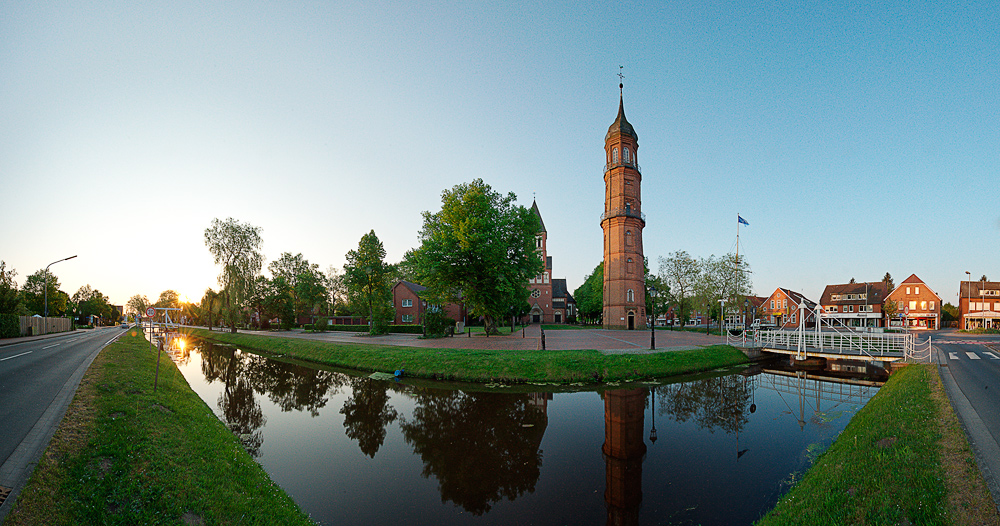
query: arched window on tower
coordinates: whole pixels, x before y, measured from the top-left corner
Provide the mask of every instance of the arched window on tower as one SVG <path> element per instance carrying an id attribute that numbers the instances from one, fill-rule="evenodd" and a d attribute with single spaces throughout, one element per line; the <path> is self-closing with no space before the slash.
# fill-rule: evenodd
<path id="1" fill-rule="evenodd" d="M 631 231 L 627 230 L 625 234 L 625 245 L 628 246 L 632 246 L 633 244 L 633 236 Z"/>
<path id="2" fill-rule="evenodd" d="M 614 147 L 612 151 L 612 163 L 617 163 L 618 161 L 618 148 Z"/>
<path id="3" fill-rule="evenodd" d="M 627 262 L 626 270 L 628 274 L 632 274 L 634 272 L 633 263 L 633 259 L 628 257 Z"/>
<path id="4" fill-rule="evenodd" d="M 628 289 L 627 292 L 627 302 L 631 303 L 635 301 L 634 296 L 634 292 L 632 289 Z"/>
<path id="5" fill-rule="evenodd" d="M 623 149 L 623 158 L 624 162 L 630 162 L 630 150 L 626 147 L 624 148 Z"/>

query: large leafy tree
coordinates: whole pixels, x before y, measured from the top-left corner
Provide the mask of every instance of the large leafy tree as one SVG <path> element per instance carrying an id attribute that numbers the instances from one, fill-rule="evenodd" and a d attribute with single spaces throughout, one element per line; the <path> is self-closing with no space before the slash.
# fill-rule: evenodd
<path id="1" fill-rule="evenodd" d="M 158 300 L 154 305 L 160 308 L 179 308 L 181 304 L 179 294 L 171 288 L 160 293 Z"/>
<path id="2" fill-rule="evenodd" d="M 22 298 L 29 312 L 41 315 L 45 312 L 45 299 L 46 279 L 48 275 L 47 285 L 48 289 L 48 312 L 50 316 L 62 316 L 66 313 L 69 297 L 66 293 L 60 290 L 58 278 L 49 270 L 41 269 L 27 277 L 22 289 Z"/>
<path id="3" fill-rule="evenodd" d="M 526 208 L 515 204 L 516 196 L 512 193 L 502 196 L 479 178 L 470 183 L 458 185 L 442 193 L 442 209 L 436 213 L 423 212 L 423 228 L 420 233 L 421 246 L 407 254 L 407 268 L 411 269 L 420 283 L 428 288 L 426 292 L 429 301 L 440 304 L 463 301 L 471 314 L 484 317 L 487 334 L 496 333 L 498 319 L 527 302 L 529 292 L 525 286 L 530 278 L 541 273 L 545 265 L 535 247 L 535 236 L 540 228 L 539 219 Z"/>
<path id="4" fill-rule="evenodd" d="M 71 298 L 72 303 L 76 305 L 78 314 L 83 317 L 94 315 L 106 320 L 111 320 L 118 315 L 109 303 L 109 298 L 88 284 L 81 287 Z"/>
<path id="5" fill-rule="evenodd" d="M 682 325 L 686 323 L 690 315 L 693 304 L 693 300 L 700 273 L 699 263 L 685 251 L 676 251 L 666 258 L 660 256 L 659 261 L 659 276 L 662 281 L 669 286 L 673 303 L 677 306 L 679 320 Z"/>
<path id="6" fill-rule="evenodd" d="M 604 265 L 602 260 L 594 270 L 593 272 L 584 279 L 584 283 L 574 291 L 573 296 L 576 301 L 578 312 L 581 319 L 588 323 L 600 323 L 603 312 L 603 293 Z"/>
<path id="7" fill-rule="evenodd" d="M 134 316 L 139 315 L 144 316 L 146 308 L 150 306 L 150 301 L 145 295 L 135 294 L 126 302 L 126 313 Z"/>
<path id="8" fill-rule="evenodd" d="M 214 321 L 221 312 L 221 295 L 210 287 L 204 293 L 200 304 L 202 314 L 204 318 L 203 322 L 207 324 L 209 331 L 213 329 Z"/>
<path id="9" fill-rule="evenodd" d="M 285 251 L 277 260 L 271 262 L 268 266 L 273 278 L 282 278 L 290 288 L 294 306 L 295 315 L 302 316 L 313 314 L 326 303 L 326 278 L 319 269 L 319 265 L 310 263 L 301 253 L 294 255 Z"/>
<path id="10" fill-rule="evenodd" d="M 218 278 L 223 298 L 223 315 L 232 332 L 236 332 L 236 327 L 246 313 L 247 304 L 253 289 L 255 278 L 260 272 L 263 265 L 264 257 L 261 252 L 262 241 L 261 228 L 229 218 L 224 221 L 215 218 L 204 233 L 205 243 L 214 258 L 214 263 L 222 267 Z"/>
<path id="11" fill-rule="evenodd" d="M 347 261 L 344 266 L 344 281 L 350 302 L 356 310 L 366 309 L 369 316 L 371 334 L 384 334 L 387 330 L 385 320 L 392 308 L 390 281 L 395 274 L 393 266 L 384 262 L 386 251 L 373 230 L 361 238 L 358 249 L 349 251 L 346 256 Z"/>
<path id="12" fill-rule="evenodd" d="M 14 269 L 6 270 L 6 265 L 4 261 L 0 261 L 0 314 L 13 314 L 18 312 L 21 305 L 21 298 L 15 278 L 17 273 Z"/>

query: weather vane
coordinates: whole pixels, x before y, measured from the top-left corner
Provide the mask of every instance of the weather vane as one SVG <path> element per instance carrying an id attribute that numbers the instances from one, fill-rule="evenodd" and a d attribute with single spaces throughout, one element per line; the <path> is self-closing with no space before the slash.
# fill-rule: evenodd
<path id="1" fill-rule="evenodd" d="M 621 64 L 619 67 L 620 71 L 617 75 L 620 79 L 620 90 L 623 90 L 623 81 L 624 77 L 623 72 L 623 67 Z"/>

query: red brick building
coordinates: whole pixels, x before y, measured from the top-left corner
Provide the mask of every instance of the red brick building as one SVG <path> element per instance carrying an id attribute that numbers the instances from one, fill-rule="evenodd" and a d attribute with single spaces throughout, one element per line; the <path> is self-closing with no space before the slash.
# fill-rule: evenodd
<path id="1" fill-rule="evenodd" d="M 405 281 L 400 281 L 392 287 L 393 303 L 395 314 L 393 324 L 422 324 L 424 314 L 427 310 L 428 306 L 427 302 L 420 297 L 420 292 L 426 290 L 425 286 Z M 446 316 L 458 322 L 464 322 L 466 314 L 463 305 L 450 303 L 443 306 Z"/>
<path id="2" fill-rule="evenodd" d="M 529 304 L 531 308 L 524 321 L 531 323 L 564 323 L 576 317 L 576 308 L 575 301 L 567 288 L 565 279 L 552 279 L 553 259 L 547 252 L 547 231 L 537 206 L 533 200 L 531 211 L 538 219 L 540 226 L 540 230 L 536 236 L 536 249 L 545 264 L 542 274 L 530 279 L 527 287 L 529 291 Z"/>
<path id="3" fill-rule="evenodd" d="M 641 210 L 641 174 L 637 159 L 638 138 L 634 128 L 626 119 L 623 107 L 623 97 L 620 93 L 620 103 L 617 117 L 608 129 L 605 139 L 606 164 L 604 171 L 605 193 L 605 207 L 601 219 L 604 242 L 603 325 L 606 329 L 636 329 L 646 327 L 645 300 L 645 283 L 642 232 L 645 225 L 645 217 Z"/>
<path id="4" fill-rule="evenodd" d="M 826 286 L 820 300 L 820 304 L 824 309 L 823 319 L 832 320 L 835 327 L 841 325 L 854 328 L 869 328 L 884 327 L 882 308 L 883 303 L 889 295 L 888 285 L 885 281 L 875 282 L 836 284 Z"/>
<path id="5" fill-rule="evenodd" d="M 941 321 L 941 299 L 939 295 L 924 283 L 915 274 L 911 275 L 892 291 L 887 299 L 896 303 L 896 313 L 889 321 L 889 327 L 903 327 L 917 329 L 939 329 Z"/>
<path id="6" fill-rule="evenodd" d="M 799 305 L 804 303 L 807 312 L 806 326 L 814 326 L 814 321 L 811 311 L 816 308 L 816 303 L 806 298 L 800 293 L 779 287 L 770 295 L 766 299 L 757 313 L 761 320 L 775 325 L 779 328 L 798 328 L 802 321 L 799 316 Z"/>
<path id="7" fill-rule="evenodd" d="M 1000 282 L 981 281 L 964 281 L 960 282 L 959 298 L 960 296 L 960 327 L 967 330 L 981 328 L 1000 328 Z"/>

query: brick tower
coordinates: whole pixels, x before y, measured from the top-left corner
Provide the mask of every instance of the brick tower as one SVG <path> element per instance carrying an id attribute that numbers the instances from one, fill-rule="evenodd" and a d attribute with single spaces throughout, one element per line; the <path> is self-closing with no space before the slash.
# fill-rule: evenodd
<path id="1" fill-rule="evenodd" d="M 623 107 L 623 97 L 620 92 L 620 103 L 617 117 L 609 128 L 605 138 L 606 164 L 604 171 L 605 191 L 605 208 L 601 218 L 604 240 L 603 326 L 608 329 L 636 329 L 645 325 L 645 293 L 642 230 L 645 225 L 645 217 L 641 210 L 641 174 L 637 159 L 638 140 L 636 132 L 626 119 Z"/>

